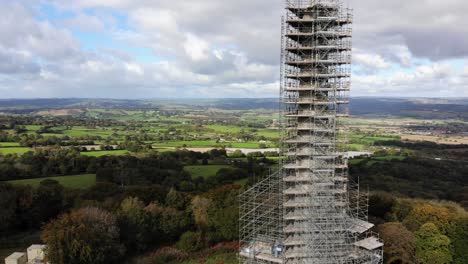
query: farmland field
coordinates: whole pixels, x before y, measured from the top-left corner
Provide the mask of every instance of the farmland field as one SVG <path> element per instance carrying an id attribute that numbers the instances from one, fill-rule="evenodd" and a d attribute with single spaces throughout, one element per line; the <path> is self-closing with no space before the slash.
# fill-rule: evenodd
<path id="1" fill-rule="evenodd" d="M 194 165 L 192 166 L 185 166 L 184 169 L 190 173 L 193 179 L 194 178 L 202 177 L 206 179 L 210 177 L 215 176 L 218 171 L 223 168 L 232 168 L 231 166 L 223 165 Z"/>
<path id="2" fill-rule="evenodd" d="M 91 151 L 81 152 L 81 155 L 96 157 L 98 157 L 108 155 L 114 155 L 112 156 L 120 155 L 124 155 L 129 153 L 129 151 L 125 150 L 111 150 L 107 151 Z"/>
<path id="3" fill-rule="evenodd" d="M 169 142 L 158 142 L 151 144 L 155 147 L 220 147 L 224 146 L 225 147 L 238 148 L 255 149 L 260 148 L 261 143 L 253 142 L 226 142 L 206 141 L 173 141 Z M 275 147 L 275 145 L 270 143 L 268 144 L 264 144 L 268 147 Z"/>
<path id="4" fill-rule="evenodd" d="M 29 151 L 33 151 L 32 150 L 31 148 L 23 147 L 0 147 L 0 154 L 6 155 L 9 154 L 16 154 L 21 155 Z"/>
<path id="5" fill-rule="evenodd" d="M 40 182 L 47 179 L 55 180 L 65 187 L 68 188 L 86 189 L 91 187 L 95 185 L 96 181 L 96 174 L 83 174 L 85 175 L 62 176 L 42 178 L 29 179 L 10 181 L 8 182 L 14 185 L 30 185 L 34 187 L 39 186 Z"/>
<path id="6" fill-rule="evenodd" d="M 20 144 L 16 142 L 0 142 L 0 147 L 20 147 Z"/>

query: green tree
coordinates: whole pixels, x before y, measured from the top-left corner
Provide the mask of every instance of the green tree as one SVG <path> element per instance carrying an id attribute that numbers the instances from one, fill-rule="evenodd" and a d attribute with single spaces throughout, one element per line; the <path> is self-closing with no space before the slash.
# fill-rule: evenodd
<path id="1" fill-rule="evenodd" d="M 435 224 L 431 223 L 426 223 L 415 233 L 416 241 L 416 255 L 418 263 L 425 264 L 429 263 L 434 264 L 448 264 L 452 262 L 452 255 L 450 250 L 450 246 L 451 242 L 449 238 L 441 233 Z"/>
<path id="2" fill-rule="evenodd" d="M 198 251 L 204 247 L 204 243 L 200 232 L 196 232 L 188 231 L 183 234 L 182 235 L 176 245 L 177 248 L 181 250 L 189 253 Z"/>
<path id="3" fill-rule="evenodd" d="M 54 220 L 46 225 L 42 233 L 42 238 L 47 247 L 46 252 L 47 257 L 52 264 L 101 264 L 120 263 L 119 259 L 123 254 L 123 247 L 119 241 L 119 230 L 116 224 L 116 219 L 112 214 L 97 208 L 85 208 L 66 214 L 61 215 L 58 219 Z"/>
<path id="4" fill-rule="evenodd" d="M 214 190 L 209 193 L 209 198 L 213 201 L 208 210 L 208 226 L 210 233 L 210 242 L 231 241 L 238 239 L 238 203 L 237 199 L 238 189 L 233 185 L 229 185 L 227 186 L 223 186 Z"/>
<path id="5" fill-rule="evenodd" d="M 173 188 L 171 188 L 167 195 L 165 200 L 167 206 L 172 207 L 178 209 L 184 209 L 189 201 L 187 196 L 183 193 L 177 191 Z"/>
<path id="6" fill-rule="evenodd" d="M 15 219 L 15 212 L 17 205 L 16 198 L 17 200 L 17 194 L 13 186 L 6 184 L 0 183 L 0 223 L 2 223 L 0 226 L 0 232 L 9 230 L 13 224 Z"/>
<path id="7" fill-rule="evenodd" d="M 151 232 L 151 228 L 148 214 L 144 209 L 144 204 L 137 198 L 132 197 L 128 197 L 122 201 L 121 205 L 121 209 L 118 214 L 122 240 L 124 240 L 126 245 L 127 249 L 142 251 L 146 249 L 152 242 L 153 237 Z"/>
<path id="8" fill-rule="evenodd" d="M 371 215 L 383 219 L 387 218 L 387 213 L 388 215 L 391 211 L 396 201 L 396 199 L 390 194 L 382 192 L 372 194 L 369 198 L 369 215 Z"/>
<path id="9" fill-rule="evenodd" d="M 452 225 L 449 230 L 448 235 L 452 242 L 453 264 L 465 264 L 468 259 L 468 217 L 464 211 L 463 215 L 454 220 Z"/>
<path id="10" fill-rule="evenodd" d="M 64 187 L 54 180 L 42 180 L 39 186 L 36 190 L 34 194 L 32 206 L 31 211 L 32 216 L 37 226 L 48 221 L 52 218 L 55 217 L 63 211 L 65 205 L 64 198 Z"/>

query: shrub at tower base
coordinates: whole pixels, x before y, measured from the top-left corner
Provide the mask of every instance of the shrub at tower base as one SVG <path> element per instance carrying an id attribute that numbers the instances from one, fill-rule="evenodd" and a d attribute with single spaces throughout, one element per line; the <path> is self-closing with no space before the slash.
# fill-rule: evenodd
<path id="1" fill-rule="evenodd" d="M 46 254 L 48 260 L 54 264 L 90 264 L 117 263 L 119 257 L 123 255 L 123 248 L 119 241 L 119 230 L 117 226 L 115 217 L 111 214 L 103 210 L 95 208 L 85 208 L 63 215 L 46 225 L 42 234 L 42 238 L 47 245 Z"/>

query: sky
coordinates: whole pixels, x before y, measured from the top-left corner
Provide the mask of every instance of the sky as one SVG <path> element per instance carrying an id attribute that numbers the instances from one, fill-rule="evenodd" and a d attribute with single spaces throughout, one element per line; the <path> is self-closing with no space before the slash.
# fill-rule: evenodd
<path id="1" fill-rule="evenodd" d="M 225 98 L 278 97 L 279 91 L 281 17 L 284 12 L 285 0 L 69 0 L 0 0 L 0 98 L 62 98 L 69 97 L 92 98 L 124 98 L 133 99 L 156 98 Z M 388 1 L 366 0 L 344 0 L 344 5 L 354 9 L 353 41 L 352 96 L 411 97 L 468 97 L 468 0 L 396 0 Z"/>

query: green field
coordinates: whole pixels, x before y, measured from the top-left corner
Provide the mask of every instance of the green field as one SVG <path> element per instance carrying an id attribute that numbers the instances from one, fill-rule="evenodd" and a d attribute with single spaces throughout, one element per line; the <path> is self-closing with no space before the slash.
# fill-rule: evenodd
<path id="1" fill-rule="evenodd" d="M 225 133 L 238 133 L 242 131 L 243 130 L 247 133 L 253 133 L 259 136 L 264 136 L 265 138 L 276 139 L 280 136 L 278 130 L 272 129 L 256 129 L 255 128 L 256 132 L 251 132 L 255 129 L 254 128 L 244 127 L 231 126 L 217 125 L 208 125 L 210 126 L 206 126 L 206 128 L 212 129 L 216 132 Z"/>
<path id="2" fill-rule="evenodd" d="M 89 188 L 95 185 L 96 181 L 96 174 L 83 174 L 85 175 L 62 176 L 42 178 L 8 181 L 10 183 L 14 185 L 30 185 L 34 187 L 39 186 L 40 182 L 46 179 L 50 179 L 55 180 L 65 187 L 69 188 L 73 188 L 84 189 Z"/>
<path id="3" fill-rule="evenodd" d="M 240 148 L 255 149 L 260 148 L 261 143 L 251 142 L 220 142 L 216 143 L 216 141 L 171 141 L 167 142 L 158 142 L 151 144 L 155 147 L 191 147 L 195 148 L 200 147 L 223 147 Z M 270 143 L 265 145 L 268 147 L 275 147 L 275 145 Z"/>
<path id="4" fill-rule="evenodd" d="M 192 166 L 185 166 L 184 169 L 190 173 L 192 177 L 192 178 L 196 178 L 200 177 L 207 178 L 215 176 L 218 171 L 223 168 L 232 168 L 231 166 L 225 165 L 194 165 Z"/>
<path id="5" fill-rule="evenodd" d="M 20 147 L 20 144 L 16 142 L 0 142 L 0 147 Z"/>
<path id="6" fill-rule="evenodd" d="M 388 155 L 384 156 L 376 156 L 371 158 L 375 160 L 386 161 L 390 161 L 395 159 L 397 160 L 401 160 L 399 161 L 406 159 L 406 157 L 405 156 L 397 155 Z"/>
<path id="7" fill-rule="evenodd" d="M 111 155 L 115 156 L 120 155 L 125 155 L 129 153 L 129 151 L 125 150 L 111 150 L 107 151 L 89 151 L 81 152 L 81 155 L 96 157 L 104 156 L 107 155 Z"/>
<path id="8" fill-rule="evenodd" d="M 1 147 L 0 150 L 0 154 L 6 155 L 9 154 L 16 154 L 21 155 L 29 151 L 33 151 L 32 150 L 31 148 L 23 147 Z"/>
<path id="9" fill-rule="evenodd" d="M 374 156 L 368 159 L 359 158 L 357 159 L 350 159 L 349 162 L 350 165 L 355 165 L 365 160 L 367 160 L 366 161 L 365 165 L 369 167 L 377 163 L 379 163 L 384 161 L 399 160 L 401 161 L 407 158 L 405 156 L 397 155 L 386 155 L 384 156 Z"/>

